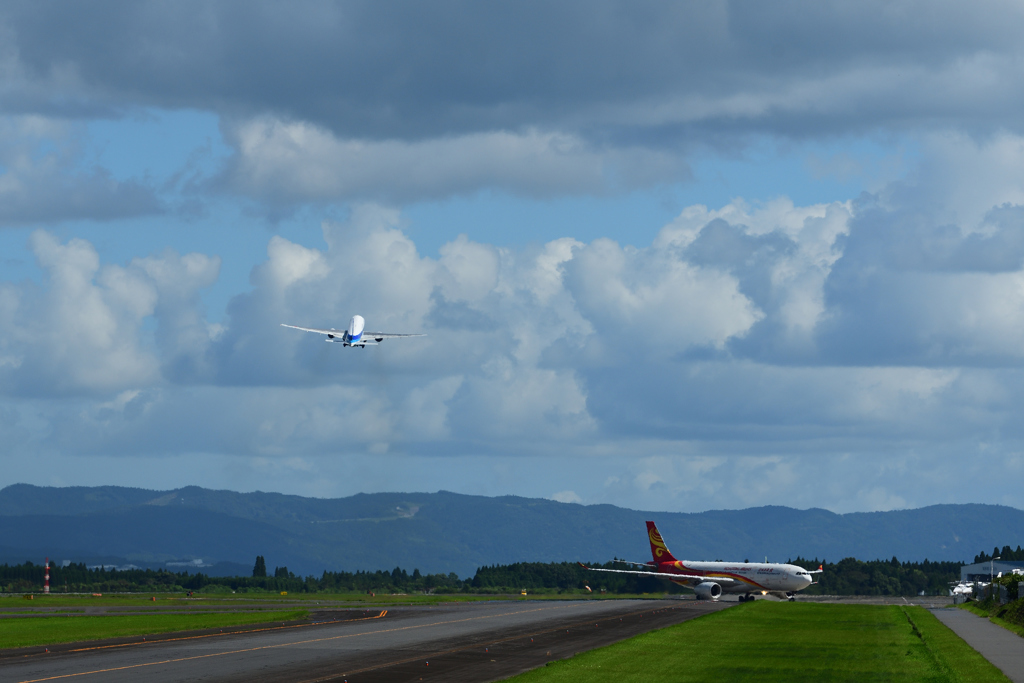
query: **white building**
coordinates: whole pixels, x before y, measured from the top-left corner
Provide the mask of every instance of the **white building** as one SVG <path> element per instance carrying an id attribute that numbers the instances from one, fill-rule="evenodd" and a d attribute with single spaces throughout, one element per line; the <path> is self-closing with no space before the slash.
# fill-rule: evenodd
<path id="1" fill-rule="evenodd" d="M 1020 561 L 1012 561 L 996 560 L 993 563 L 988 561 L 964 566 L 961 569 L 961 582 L 972 581 L 981 581 L 988 582 L 991 576 L 998 576 L 1001 571 L 1004 575 L 1012 573 L 1014 569 L 1024 570 L 1024 562 Z"/>

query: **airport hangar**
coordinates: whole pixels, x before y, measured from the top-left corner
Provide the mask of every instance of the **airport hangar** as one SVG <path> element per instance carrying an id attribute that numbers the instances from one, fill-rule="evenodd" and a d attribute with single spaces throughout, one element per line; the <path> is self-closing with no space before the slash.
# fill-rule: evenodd
<path id="1" fill-rule="evenodd" d="M 997 576 L 1000 572 L 1004 575 L 1011 574 L 1014 569 L 1024 570 L 1024 561 L 1013 561 L 995 560 L 961 566 L 961 582 L 978 581 L 988 582 L 991 576 Z"/>

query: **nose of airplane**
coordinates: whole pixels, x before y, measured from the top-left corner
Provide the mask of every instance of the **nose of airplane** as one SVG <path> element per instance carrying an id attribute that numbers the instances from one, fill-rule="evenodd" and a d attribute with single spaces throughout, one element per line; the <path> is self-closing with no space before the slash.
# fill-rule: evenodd
<path id="1" fill-rule="evenodd" d="M 808 574 L 804 574 L 799 577 L 804 580 L 803 581 L 805 585 L 803 586 L 806 587 L 813 583 L 812 577 Z"/>

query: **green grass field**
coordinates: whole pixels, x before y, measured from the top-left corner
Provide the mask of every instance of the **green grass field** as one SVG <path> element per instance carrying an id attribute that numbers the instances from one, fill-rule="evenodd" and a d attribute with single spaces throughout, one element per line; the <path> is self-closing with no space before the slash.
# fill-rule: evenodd
<path id="1" fill-rule="evenodd" d="M 31 617 L 0 620 L 0 645 L 1 649 L 140 635 L 145 635 L 197 629 L 217 628 L 267 622 L 278 622 L 305 618 L 309 613 L 304 610 L 230 613 L 93 615 L 80 615 L 44 617 Z"/>
<path id="2" fill-rule="evenodd" d="M 191 598 L 184 593 L 111 593 L 94 596 L 87 594 L 64 594 L 54 593 L 49 595 L 35 594 L 32 600 L 26 600 L 20 595 L 3 595 L 0 599 L 0 613 L 28 609 L 44 609 L 48 607 L 61 607 L 80 608 L 94 606 L 129 606 L 152 605 L 162 606 L 174 605 L 178 606 L 193 605 L 234 606 L 241 604 L 273 607 L 277 605 L 298 603 L 311 604 L 321 601 L 362 603 L 374 599 L 360 594 L 289 594 L 284 596 L 274 593 L 208 594 L 195 593 Z M 396 596 L 379 596 L 382 601 Z M 431 598 L 435 596 L 407 596 Z"/>
<path id="3" fill-rule="evenodd" d="M 501 600 L 553 600 L 662 599 L 664 594 L 531 594 L 526 597 L 516 594 L 379 594 L 372 596 L 362 593 L 291 593 L 283 596 L 276 593 L 243 593 L 233 594 L 211 593 L 196 593 L 191 598 L 182 593 L 123 593 L 105 594 L 98 597 L 80 594 L 66 595 L 56 593 L 48 595 L 36 594 L 33 600 L 24 600 L 21 595 L 0 595 L 0 613 L 9 613 L 19 610 L 52 607 L 66 607 L 74 609 L 95 605 L 109 606 L 170 605 L 198 607 L 207 606 L 229 606 L 248 605 L 272 608 L 276 606 L 300 604 L 312 607 L 316 605 L 353 606 L 428 605 L 453 602 L 467 602 Z"/>
<path id="4" fill-rule="evenodd" d="M 602 648 L 508 679 L 515 683 L 617 683 L 756 680 L 761 681 L 918 681 L 1007 681 L 1006 677 L 922 607 L 781 603 L 763 601 L 742 605 Z"/>

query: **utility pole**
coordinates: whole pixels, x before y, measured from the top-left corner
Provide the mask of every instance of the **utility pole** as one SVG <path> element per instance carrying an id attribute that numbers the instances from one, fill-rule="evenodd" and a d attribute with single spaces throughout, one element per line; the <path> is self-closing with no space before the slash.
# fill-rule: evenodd
<path id="1" fill-rule="evenodd" d="M 990 585 L 994 580 L 994 560 L 1000 560 L 1001 556 L 999 557 L 995 557 L 990 560 Z"/>

